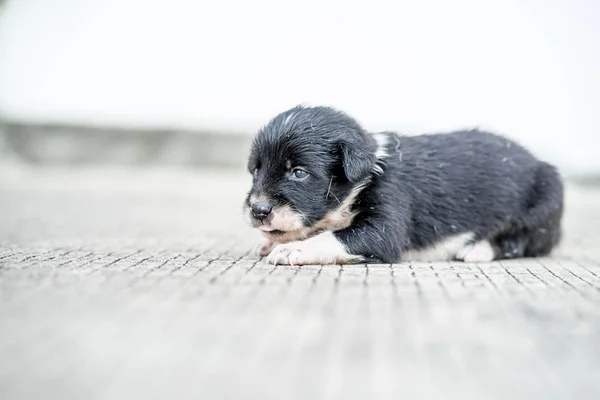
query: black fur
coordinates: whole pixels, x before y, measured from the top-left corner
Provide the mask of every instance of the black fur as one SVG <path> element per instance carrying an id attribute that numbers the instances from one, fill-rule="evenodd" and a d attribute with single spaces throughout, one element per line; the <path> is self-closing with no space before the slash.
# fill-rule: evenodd
<path id="1" fill-rule="evenodd" d="M 307 227 L 315 223 L 340 204 L 357 184 L 365 185 L 352 205 L 356 215 L 350 227 L 333 232 L 351 254 L 364 256 L 368 262 L 398 262 L 405 251 L 425 248 L 449 236 L 465 232 L 474 232 L 476 240 L 487 239 L 497 248 L 497 258 L 534 257 L 548 254 L 559 242 L 563 209 L 563 187 L 561 177 L 553 166 L 539 160 L 515 142 L 494 134 L 475 130 L 416 136 L 403 136 L 387 132 L 387 157 L 379 161 L 375 156 L 377 142 L 356 121 L 341 112 L 325 107 L 304 108 L 296 107 L 277 116 L 258 133 L 252 147 L 248 168 L 254 175 L 253 187 L 249 194 L 261 192 L 276 206 L 286 204 L 304 215 Z M 309 178 L 298 182 L 289 179 L 290 167 L 303 166 L 309 173 Z"/>

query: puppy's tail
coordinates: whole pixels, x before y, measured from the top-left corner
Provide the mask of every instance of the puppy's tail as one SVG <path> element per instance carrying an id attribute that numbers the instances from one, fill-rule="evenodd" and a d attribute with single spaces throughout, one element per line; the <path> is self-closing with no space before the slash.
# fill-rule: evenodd
<path id="1" fill-rule="evenodd" d="M 537 230 L 543 236 L 547 238 L 545 241 L 547 246 L 553 247 L 560 241 L 561 235 L 561 223 L 564 205 L 564 190 L 562 178 L 555 167 L 545 162 L 541 162 L 535 174 L 535 180 L 529 198 L 529 209 L 527 213 L 523 218 L 524 227 L 532 233 Z"/>

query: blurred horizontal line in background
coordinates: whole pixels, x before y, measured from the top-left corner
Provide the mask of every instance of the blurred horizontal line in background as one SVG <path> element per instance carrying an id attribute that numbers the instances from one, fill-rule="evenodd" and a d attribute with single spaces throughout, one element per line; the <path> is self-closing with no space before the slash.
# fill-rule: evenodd
<path id="1" fill-rule="evenodd" d="M 240 169 L 244 168 L 252 136 L 241 134 L 222 134 L 218 132 L 207 132 L 179 130 L 84 127 L 63 125 L 37 125 L 5 123 L 0 125 L 0 158 L 12 162 L 45 165 L 164 165 L 192 167 L 212 167 Z"/>
<path id="2" fill-rule="evenodd" d="M 157 167 L 168 166 L 195 168 L 222 168 L 234 170 L 244 170 L 252 138 L 251 134 L 193 130 L 128 128 L 88 127 L 52 124 L 40 124 L 0 123 L 0 166 L 2 161 L 43 166 L 153 166 Z M 563 176 L 569 181 L 589 185 L 600 185 L 600 173 L 590 172 L 562 171 Z"/>

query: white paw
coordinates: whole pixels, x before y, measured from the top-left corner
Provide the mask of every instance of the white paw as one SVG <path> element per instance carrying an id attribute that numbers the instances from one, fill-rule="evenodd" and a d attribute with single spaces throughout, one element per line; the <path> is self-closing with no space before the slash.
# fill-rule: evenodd
<path id="1" fill-rule="evenodd" d="M 275 246 L 267 258 L 267 262 L 278 265 L 301 265 L 332 264 L 347 263 L 361 261 L 364 257 L 348 254 L 344 247 L 335 237 L 331 232 L 324 232 L 308 239 L 301 241 L 295 241 Z"/>
<path id="2" fill-rule="evenodd" d="M 297 265 L 320 264 L 321 255 L 316 252 L 316 249 L 312 249 L 303 242 L 301 240 L 287 243 L 276 245 L 272 250 L 267 258 L 267 262 L 277 265 Z"/>
<path id="3" fill-rule="evenodd" d="M 491 262 L 495 257 L 495 252 L 491 244 L 487 240 L 483 240 L 475 243 L 469 244 L 465 246 L 457 252 L 456 259 L 461 260 L 465 262 L 471 263 L 484 262 Z"/>
<path id="4" fill-rule="evenodd" d="M 271 240 L 265 240 L 259 244 L 256 248 L 254 253 L 262 257 L 268 256 L 271 252 L 275 246 L 275 243 L 270 241 Z"/>

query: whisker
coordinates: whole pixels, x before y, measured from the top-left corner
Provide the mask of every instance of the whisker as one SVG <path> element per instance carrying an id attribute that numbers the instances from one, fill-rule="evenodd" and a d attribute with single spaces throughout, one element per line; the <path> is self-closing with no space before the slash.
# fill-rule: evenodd
<path id="1" fill-rule="evenodd" d="M 341 202 L 334 193 L 331 193 L 338 203 L 341 204 Z"/>
<path id="2" fill-rule="evenodd" d="M 304 221 L 306 222 L 307 226 L 310 226 L 310 222 L 306 216 L 302 213 L 299 213 L 299 214 Z M 309 238 L 308 237 L 304 230 L 302 229 L 299 230 L 299 231 L 304 238 L 305 239 Z"/>
<path id="3" fill-rule="evenodd" d="M 326 200 L 327 200 L 330 193 L 332 194 L 335 199 L 336 199 L 339 204 L 341 204 L 340 200 L 339 200 L 335 194 L 331 192 L 331 188 L 333 179 L 334 176 L 332 174 L 330 181 L 328 189 L 326 196 Z"/>
<path id="4" fill-rule="evenodd" d="M 300 213 L 300 215 L 306 223 L 310 225 L 310 221 L 308 219 L 304 214 Z"/>

